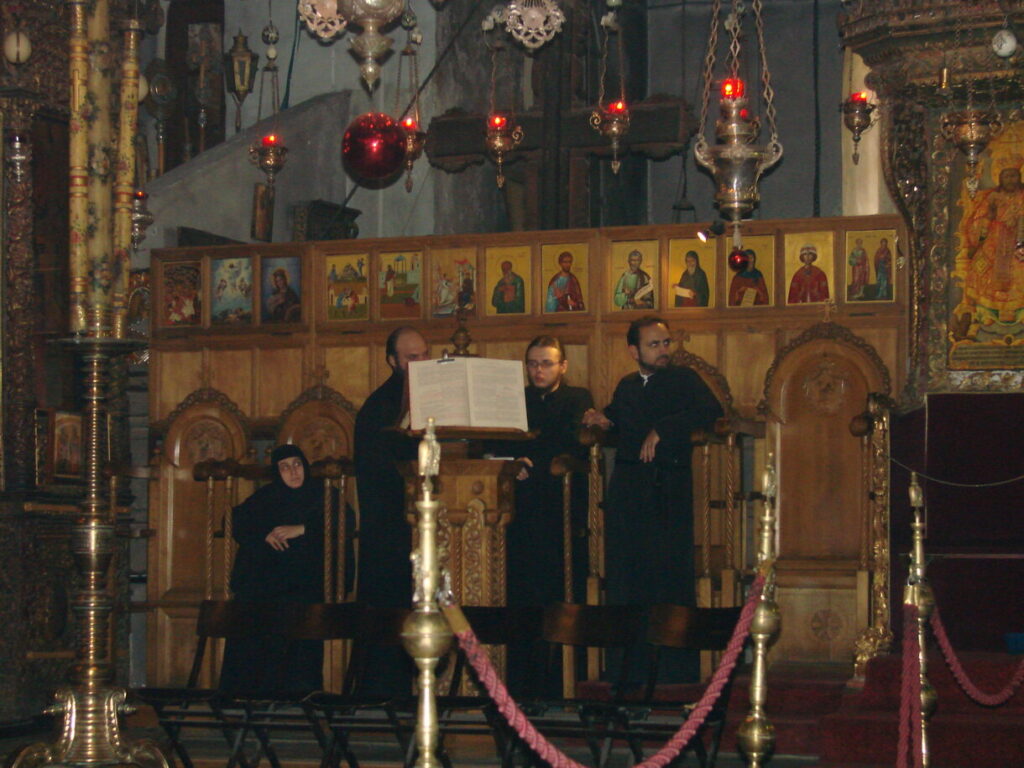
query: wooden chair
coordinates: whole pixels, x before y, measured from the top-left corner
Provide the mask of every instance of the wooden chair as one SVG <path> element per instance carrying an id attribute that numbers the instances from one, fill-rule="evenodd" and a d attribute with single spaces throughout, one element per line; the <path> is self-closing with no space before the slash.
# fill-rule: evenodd
<path id="1" fill-rule="evenodd" d="M 218 689 L 197 688 L 207 649 L 216 641 L 250 637 L 260 634 L 275 634 L 290 640 L 331 640 L 351 634 L 360 608 L 352 604 L 287 605 L 208 600 L 201 602 L 196 628 L 197 643 L 189 676 L 184 687 L 144 687 L 133 692 L 136 697 L 154 708 L 160 725 L 168 738 L 168 749 L 178 756 L 185 768 L 193 768 L 193 762 L 183 741 L 183 732 L 191 730 L 221 732 L 229 748 L 227 767 L 255 768 L 265 754 L 275 768 L 280 766 L 270 741 L 270 733 L 275 730 L 310 731 L 310 724 L 298 706 L 298 697 L 256 698 L 233 695 Z M 253 758 L 245 756 L 245 743 L 251 734 L 259 743 L 259 749 Z M 313 733 L 323 749 L 326 743 L 314 728 Z"/>
<path id="2" fill-rule="evenodd" d="M 410 609 L 377 607 L 363 605 L 350 637 L 352 641 L 352 651 L 340 693 L 324 692 L 313 693 L 301 703 L 313 728 L 324 735 L 324 745 L 321 768 L 338 768 L 342 759 L 352 768 L 358 768 L 358 759 L 352 747 L 352 737 L 356 735 L 383 734 L 394 737 L 403 755 L 411 749 L 409 736 L 413 733 L 414 722 L 409 721 L 416 708 L 410 710 L 403 706 L 404 697 L 371 696 L 358 693 L 360 681 L 365 673 L 367 657 L 373 647 L 401 646 L 401 630 Z"/>
<path id="3" fill-rule="evenodd" d="M 663 604 L 649 608 L 646 641 L 651 646 L 650 663 L 647 678 L 639 708 L 623 708 L 622 735 L 629 743 L 638 763 L 643 760 L 643 743 L 655 740 L 660 744 L 677 731 L 704 690 L 704 685 L 659 683 L 659 676 L 665 651 L 669 649 L 683 649 L 695 651 L 720 651 L 726 648 L 740 616 L 741 608 L 702 608 Z M 731 677 L 703 724 L 681 754 L 680 760 L 692 749 L 702 768 L 714 768 L 725 724 L 732 683 Z M 710 733 L 709 746 L 705 747 L 704 736 Z"/>

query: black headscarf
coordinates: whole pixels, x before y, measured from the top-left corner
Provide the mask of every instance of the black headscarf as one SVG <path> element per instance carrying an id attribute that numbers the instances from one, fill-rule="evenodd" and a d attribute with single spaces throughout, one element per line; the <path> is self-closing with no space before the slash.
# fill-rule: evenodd
<path id="1" fill-rule="evenodd" d="M 311 478 L 308 460 L 297 446 L 286 444 L 275 448 L 270 456 L 274 481 L 259 489 L 233 511 L 233 535 L 239 546 L 231 581 L 231 588 L 239 599 L 297 599 L 304 602 L 322 595 L 323 529 L 322 487 Z M 287 550 L 274 550 L 266 541 L 266 536 L 276 527 L 283 525 L 305 525 L 305 534 L 289 540 Z M 290 488 L 281 477 L 278 462 L 292 457 L 299 457 L 304 467 L 304 482 L 299 488 Z"/>

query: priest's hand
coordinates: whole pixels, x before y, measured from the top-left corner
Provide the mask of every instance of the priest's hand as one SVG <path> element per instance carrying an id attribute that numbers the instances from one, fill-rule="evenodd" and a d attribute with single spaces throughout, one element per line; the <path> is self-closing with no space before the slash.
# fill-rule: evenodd
<path id="1" fill-rule="evenodd" d="M 526 465 L 521 468 L 516 477 L 517 481 L 523 481 L 529 477 L 528 467 L 532 468 L 534 465 L 531 459 L 527 457 L 521 457 L 516 460 Z"/>
<path id="2" fill-rule="evenodd" d="M 654 461 L 656 445 L 661 440 L 656 430 L 652 429 L 648 434 L 641 446 L 640 453 L 640 460 L 643 462 L 649 462 Z"/>
<path id="3" fill-rule="evenodd" d="M 304 535 L 305 529 L 305 525 L 282 525 L 274 528 L 265 538 L 266 542 L 274 549 L 278 551 L 282 551 L 289 548 L 288 540 Z"/>
<path id="4" fill-rule="evenodd" d="M 591 408 L 584 413 L 582 419 L 583 426 L 596 426 L 606 430 L 612 426 L 612 422 L 601 412 L 595 409 Z"/>

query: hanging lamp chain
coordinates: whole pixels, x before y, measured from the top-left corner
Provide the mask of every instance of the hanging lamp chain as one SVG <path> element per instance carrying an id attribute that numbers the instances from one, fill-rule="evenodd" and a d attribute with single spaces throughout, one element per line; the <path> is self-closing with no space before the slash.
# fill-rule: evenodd
<path id="1" fill-rule="evenodd" d="M 727 30 L 730 34 L 729 55 L 729 78 L 739 78 L 739 59 L 741 47 L 742 20 L 745 9 L 742 0 L 732 0 L 731 12 L 727 20 Z"/>
<path id="2" fill-rule="evenodd" d="M 719 31 L 719 18 L 721 10 L 721 0 L 712 0 L 711 21 L 702 75 L 703 83 L 701 113 L 698 134 L 696 140 L 696 147 L 707 147 L 707 141 L 705 135 L 705 128 L 707 123 L 710 100 L 710 94 L 717 50 Z"/>
<path id="3" fill-rule="evenodd" d="M 753 0 L 752 4 L 754 13 L 761 68 L 762 90 L 765 103 L 765 115 L 770 131 L 769 147 L 776 147 L 781 155 L 782 148 L 779 140 L 776 122 L 776 112 L 774 102 L 774 93 L 771 83 L 770 73 L 767 60 L 762 11 L 762 0 Z"/>

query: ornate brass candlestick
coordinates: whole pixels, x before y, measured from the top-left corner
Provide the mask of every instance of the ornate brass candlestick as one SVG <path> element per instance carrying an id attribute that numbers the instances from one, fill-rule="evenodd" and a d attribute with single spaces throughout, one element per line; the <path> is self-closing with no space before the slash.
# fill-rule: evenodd
<path id="1" fill-rule="evenodd" d="M 909 489 L 910 503 L 914 516 L 912 524 L 913 540 L 908 578 L 904 593 L 904 604 L 916 604 L 918 610 L 917 623 L 917 635 L 919 660 L 920 704 L 922 767 L 929 768 L 928 723 L 937 706 L 937 694 L 927 677 L 926 655 L 927 627 L 934 608 L 934 596 L 926 576 L 924 541 L 926 534 L 923 493 L 916 473 L 912 473 Z"/>
<path id="2" fill-rule="evenodd" d="M 110 618 L 113 606 L 108 577 L 114 550 L 114 499 L 105 499 L 103 475 L 105 444 L 103 437 L 106 421 L 105 404 L 109 362 L 113 357 L 144 345 L 138 341 L 100 337 L 75 337 L 62 343 L 82 355 L 85 365 L 85 438 L 86 444 L 85 467 L 86 494 L 72 534 L 72 552 L 83 586 L 73 597 L 73 611 L 79 626 L 75 661 L 70 670 L 70 685 L 57 691 L 54 704 L 45 711 L 64 717 L 61 735 L 54 744 L 37 743 L 25 747 L 8 761 L 9 768 L 32 768 L 49 765 L 84 766 L 112 766 L 135 765 L 145 768 L 171 768 L 158 745 L 150 740 L 126 742 L 119 731 L 119 716 L 133 711 L 125 705 L 125 689 L 110 686 L 115 672 L 110 652 Z"/>
<path id="3" fill-rule="evenodd" d="M 754 653 L 750 689 L 751 710 L 737 731 L 738 742 L 751 768 L 759 768 L 766 765 L 775 745 L 775 730 L 765 713 L 764 706 L 767 698 L 766 659 L 768 648 L 778 635 L 781 623 L 780 611 L 774 599 L 774 572 L 776 521 L 774 508 L 777 491 L 777 486 L 773 455 L 769 453 L 762 481 L 764 501 L 764 507 L 760 522 L 758 553 L 757 559 L 759 567 L 769 568 L 764 586 L 750 629 Z"/>
<path id="4" fill-rule="evenodd" d="M 419 546 L 412 556 L 413 566 L 413 611 L 406 620 L 402 633 L 404 647 L 413 658 L 419 671 L 419 685 L 416 728 L 417 768 L 438 768 L 440 762 L 436 755 L 439 738 L 438 716 L 436 704 L 437 682 L 435 671 L 437 663 L 449 648 L 452 638 L 451 629 L 439 609 L 437 600 L 441 579 L 437 541 L 438 514 L 441 507 L 440 501 L 432 497 L 433 484 L 431 478 L 439 475 L 440 447 L 435 435 L 433 418 L 428 418 L 425 436 L 419 446 L 419 475 L 423 478 L 421 499 L 417 501 Z"/>

